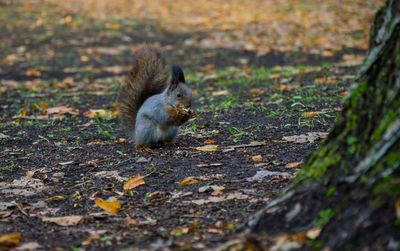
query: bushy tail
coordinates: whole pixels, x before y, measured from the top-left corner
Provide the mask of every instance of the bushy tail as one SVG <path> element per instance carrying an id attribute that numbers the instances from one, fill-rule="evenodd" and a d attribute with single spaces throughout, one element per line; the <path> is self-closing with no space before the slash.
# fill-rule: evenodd
<path id="1" fill-rule="evenodd" d="M 160 53 L 156 48 L 148 46 L 143 46 L 133 54 L 133 69 L 125 83 L 123 83 L 119 90 L 118 97 L 119 112 L 122 119 L 123 124 L 131 130 L 135 127 L 136 116 L 140 107 L 145 101 L 149 97 L 162 92 L 167 87 L 167 74 L 165 62 Z"/>

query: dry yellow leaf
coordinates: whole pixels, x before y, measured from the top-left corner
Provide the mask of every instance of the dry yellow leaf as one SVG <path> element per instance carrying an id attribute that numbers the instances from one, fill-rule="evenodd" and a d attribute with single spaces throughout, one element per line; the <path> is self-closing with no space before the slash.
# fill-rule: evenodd
<path id="1" fill-rule="evenodd" d="M 211 94 L 214 96 L 218 96 L 227 95 L 229 93 L 228 90 L 223 90 L 219 91 L 213 91 Z"/>
<path id="2" fill-rule="evenodd" d="M 306 232 L 306 236 L 310 239 L 314 239 L 318 237 L 321 231 L 321 228 L 314 228 L 312 229 L 311 229 Z"/>
<path id="3" fill-rule="evenodd" d="M 18 244 L 20 241 L 21 234 L 19 233 L 7 233 L 9 234 L 4 234 L 1 236 L 0 237 L 0 248 L 2 251 L 4 247 L 4 250 L 8 250 L 8 248 L 18 245 Z"/>
<path id="4" fill-rule="evenodd" d="M 284 166 L 287 168 L 294 168 L 298 167 L 301 163 L 302 162 L 291 162 L 293 163 L 289 163 Z"/>
<path id="5" fill-rule="evenodd" d="M 252 94 L 262 94 L 266 91 L 259 89 L 250 89 L 250 91 L 248 91 Z"/>
<path id="6" fill-rule="evenodd" d="M 111 113 L 103 109 L 91 109 L 83 113 L 83 117 L 84 116 L 88 118 L 93 118 L 97 116 L 101 117 L 104 116 L 111 116 Z"/>
<path id="7" fill-rule="evenodd" d="M 216 151 L 218 147 L 218 145 L 204 145 L 206 146 L 196 147 L 196 150 L 209 152 Z"/>
<path id="8" fill-rule="evenodd" d="M 307 117 L 305 118 L 314 117 L 319 117 L 319 114 L 316 112 L 305 112 L 301 114 L 301 117 Z"/>
<path id="9" fill-rule="evenodd" d="M 346 91 L 343 92 L 338 95 L 342 98 L 343 98 L 348 95 L 348 92 Z"/>
<path id="10" fill-rule="evenodd" d="M 71 107 L 61 106 L 57 106 L 59 107 L 53 107 L 46 109 L 46 114 L 49 115 L 61 115 L 66 114 L 77 115 L 79 114 L 79 110 Z"/>
<path id="11" fill-rule="evenodd" d="M 331 51 L 326 50 L 322 52 L 322 55 L 325 57 L 332 57 L 334 55 L 332 51 Z"/>
<path id="12" fill-rule="evenodd" d="M 82 62 L 86 62 L 89 61 L 89 57 L 84 55 L 82 55 L 81 57 L 80 55 L 80 59 Z"/>
<path id="13" fill-rule="evenodd" d="M 314 81 L 316 83 L 322 83 L 326 82 L 327 78 L 325 77 L 321 77 L 319 78 L 315 78 Z"/>
<path id="14" fill-rule="evenodd" d="M 28 76 L 33 76 L 37 77 L 41 76 L 41 72 L 34 69 L 28 69 L 27 71 L 26 69 L 25 75 Z"/>
<path id="15" fill-rule="evenodd" d="M 26 111 L 26 108 L 24 108 L 20 113 L 20 115 L 18 119 L 15 121 L 19 123 L 22 119 L 24 117 L 25 117 L 27 109 Z"/>
<path id="16" fill-rule="evenodd" d="M 72 17 L 70 16 L 66 16 L 62 21 L 62 23 L 67 24 L 72 22 Z"/>
<path id="17" fill-rule="evenodd" d="M 95 204 L 106 211 L 113 213 L 117 213 L 119 210 L 121 206 L 120 202 L 116 201 L 105 201 L 101 199 L 95 199 Z"/>
<path id="18" fill-rule="evenodd" d="M 207 140 L 203 142 L 206 144 L 210 144 L 215 143 L 215 141 L 210 139 Z"/>
<path id="19" fill-rule="evenodd" d="M 82 222 L 83 220 L 83 216 L 63 216 L 61 217 L 43 217 L 42 220 L 44 222 L 49 222 L 54 223 L 61 226 L 68 226 L 77 225 L 77 224 Z"/>
<path id="20" fill-rule="evenodd" d="M 38 102 L 37 102 L 40 107 L 44 110 L 48 109 L 48 105 L 44 104 L 43 102 L 39 100 Z"/>
<path id="21" fill-rule="evenodd" d="M 255 162 L 262 162 L 262 160 L 263 160 L 261 155 L 255 155 L 257 156 L 252 156 L 252 161 Z"/>
<path id="22" fill-rule="evenodd" d="M 281 74 L 275 73 L 277 74 L 270 74 L 269 77 L 271 79 L 275 79 L 281 77 Z"/>
<path id="23" fill-rule="evenodd" d="M 145 184 L 145 182 L 143 178 L 140 174 L 136 174 L 136 175 L 132 177 L 125 182 L 123 186 L 123 188 L 126 193 L 129 192 L 130 189 L 134 188 L 143 184 Z"/>
<path id="24" fill-rule="evenodd" d="M 286 85 L 282 84 L 279 85 L 275 88 L 278 90 L 289 91 L 290 89 L 290 87 Z"/>
<path id="25" fill-rule="evenodd" d="M 93 233 L 95 234 L 91 234 L 86 240 L 81 243 L 83 245 L 87 245 L 94 241 L 95 240 L 99 239 L 102 237 L 97 233 Z"/>
<path id="26" fill-rule="evenodd" d="M 181 181 L 181 183 L 180 181 L 178 185 L 180 186 L 184 186 L 192 184 L 198 183 L 200 182 L 196 180 L 195 177 L 191 176 L 192 177 L 188 177 Z"/>

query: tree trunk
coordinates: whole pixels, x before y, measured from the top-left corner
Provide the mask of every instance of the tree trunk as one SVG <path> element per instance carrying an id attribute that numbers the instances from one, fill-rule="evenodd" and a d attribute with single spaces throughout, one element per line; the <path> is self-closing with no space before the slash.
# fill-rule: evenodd
<path id="1" fill-rule="evenodd" d="M 311 248 L 329 250 L 345 249 L 352 250 L 366 248 L 366 250 L 400 250 L 400 107 L 400 0 L 388 0 L 383 8 L 377 12 L 371 31 L 369 53 L 345 101 L 341 117 L 337 119 L 329 135 L 320 148 L 307 159 L 297 176 L 280 197 L 270 203 L 266 207 L 251 218 L 241 227 L 248 233 L 264 233 L 275 234 L 282 232 L 294 234 L 312 229 L 322 229 L 317 238 L 306 242 L 303 247 L 307 250 Z M 396 202 L 398 211 L 396 217 Z"/>

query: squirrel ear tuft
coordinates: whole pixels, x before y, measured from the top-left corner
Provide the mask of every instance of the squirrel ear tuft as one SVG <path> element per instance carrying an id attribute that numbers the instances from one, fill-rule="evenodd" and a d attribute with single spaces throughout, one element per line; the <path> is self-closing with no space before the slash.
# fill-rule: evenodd
<path id="1" fill-rule="evenodd" d="M 186 82 L 185 79 L 184 74 L 180 66 L 174 64 L 173 66 L 172 64 L 172 75 L 171 82 L 169 88 L 170 91 L 174 90 L 177 86 L 178 86 L 179 82 L 185 83 Z"/>
<path id="2" fill-rule="evenodd" d="M 173 65 L 172 68 L 172 74 L 173 78 L 175 78 L 180 82 L 186 83 L 185 79 L 184 74 L 180 66 L 176 65 Z"/>

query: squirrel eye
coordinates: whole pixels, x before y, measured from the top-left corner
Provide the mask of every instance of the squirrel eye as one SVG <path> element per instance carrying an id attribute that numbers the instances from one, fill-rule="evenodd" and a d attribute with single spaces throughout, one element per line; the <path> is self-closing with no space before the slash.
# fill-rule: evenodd
<path id="1" fill-rule="evenodd" d="M 181 97 L 181 94 L 179 93 L 177 93 L 177 97 Z"/>

